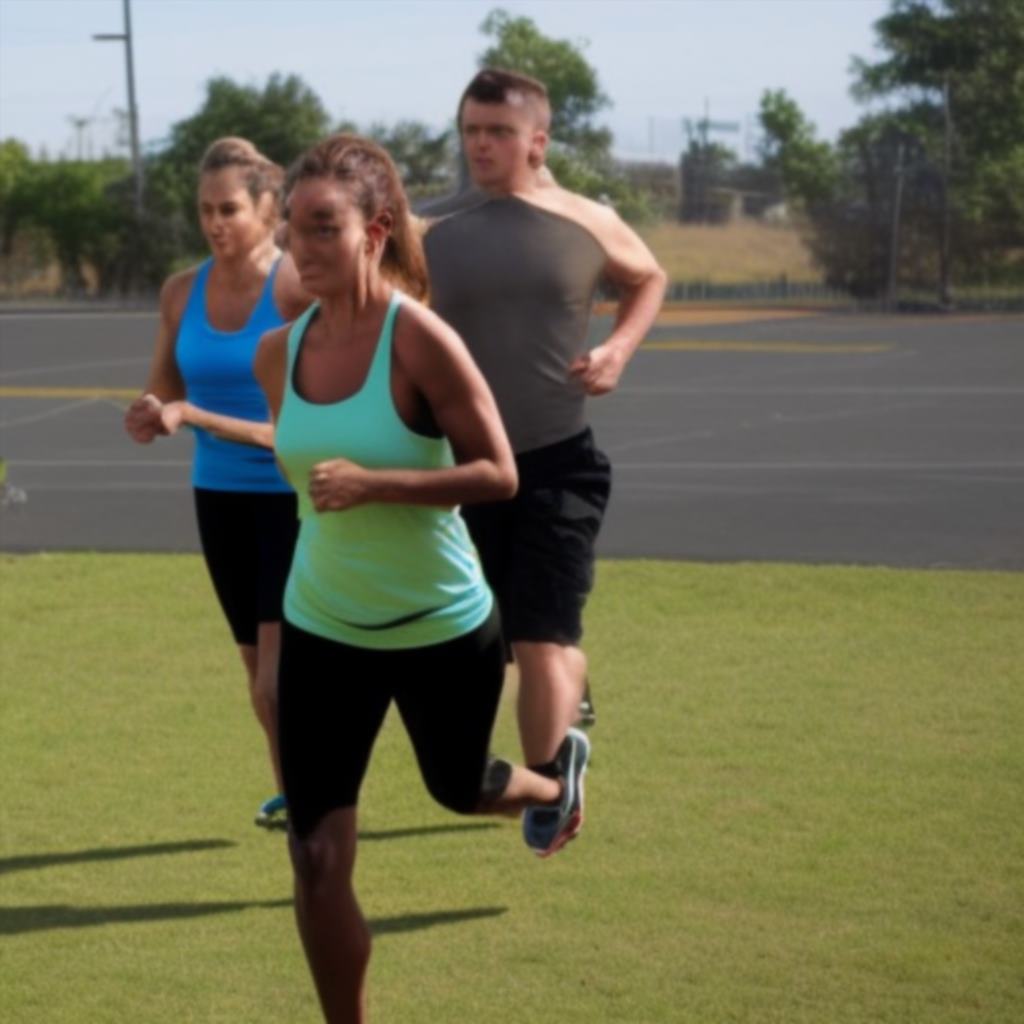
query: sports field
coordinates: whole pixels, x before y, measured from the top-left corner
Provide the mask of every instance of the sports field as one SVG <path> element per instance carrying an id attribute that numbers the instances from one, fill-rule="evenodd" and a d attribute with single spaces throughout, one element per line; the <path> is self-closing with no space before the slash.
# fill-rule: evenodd
<path id="1" fill-rule="evenodd" d="M 375 936 L 370 1009 L 379 1022 L 586 1022 L 590 1024 L 1009 1024 L 1024 1018 L 1024 686 L 1024 575 L 1009 573 L 613 561 L 602 563 L 587 622 L 598 712 L 586 827 L 578 841 L 547 863 L 527 854 L 514 823 L 459 819 L 433 806 L 421 788 L 401 729 L 388 722 L 364 794 L 358 883 Z M 255 830 L 250 815 L 270 789 L 269 774 L 238 666 L 197 555 L 5 555 L 0 562 L 3 811 L 0 815 L 0 1018 L 9 1023 L 315 1022 L 317 1011 L 291 919 L 289 874 L 283 838 Z M 513 719 L 505 706 L 495 747 L 514 750 Z"/>

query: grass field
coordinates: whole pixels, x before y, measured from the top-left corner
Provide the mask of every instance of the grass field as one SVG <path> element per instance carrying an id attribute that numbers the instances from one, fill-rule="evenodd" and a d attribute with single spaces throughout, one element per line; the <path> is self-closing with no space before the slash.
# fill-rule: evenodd
<path id="1" fill-rule="evenodd" d="M 587 623 L 599 719 L 581 839 L 551 861 L 538 862 L 523 849 L 515 824 L 454 818 L 431 804 L 419 784 L 403 734 L 389 719 L 364 791 L 358 883 L 375 935 L 370 1007 L 378 1024 L 569 1022 L 573 1024 L 1014 1024 L 1024 1016 L 1024 576 L 999 574 L 747 565 L 723 566 L 623 562 L 602 564 Z M 0 1016 L 8 1024 L 87 1022 L 286 1024 L 319 1019 L 291 919 L 289 871 L 282 837 L 256 831 L 250 817 L 271 784 L 234 655 L 197 556 L 51 555 L 0 559 L 3 810 L 0 814 Z M 508 706 L 500 718 L 496 749 L 515 748 Z"/>
<path id="2" fill-rule="evenodd" d="M 809 251 L 798 230 L 789 226 L 774 226 L 747 219 L 724 225 L 686 225 L 670 221 L 654 224 L 640 232 L 673 282 L 703 281 L 714 284 L 735 284 L 778 280 L 784 276 L 791 282 L 817 282 L 823 279 L 822 271 L 813 262 Z"/>

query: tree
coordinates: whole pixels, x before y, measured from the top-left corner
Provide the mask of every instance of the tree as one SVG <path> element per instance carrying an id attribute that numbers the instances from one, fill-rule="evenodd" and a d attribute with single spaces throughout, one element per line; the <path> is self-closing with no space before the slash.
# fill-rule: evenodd
<path id="1" fill-rule="evenodd" d="M 286 165 L 330 130 L 330 119 L 319 97 L 296 75 L 283 76 L 274 72 L 263 87 L 240 85 L 225 77 L 208 80 L 206 99 L 197 113 L 173 126 L 164 156 L 177 164 L 188 166 L 194 170 L 208 145 L 217 138 L 225 136 L 240 136 L 249 140 L 272 161 Z"/>
<path id="2" fill-rule="evenodd" d="M 940 297 L 948 302 L 954 238 L 961 268 L 966 274 L 997 271 L 1015 247 L 1024 246 L 1024 217 L 1019 198 L 1024 192 L 1024 5 L 1017 0 L 893 0 L 891 11 L 875 24 L 879 45 L 887 56 L 873 65 L 863 60 L 854 61 L 854 94 L 864 100 L 879 98 L 904 100 L 903 112 L 915 111 L 915 119 L 929 162 L 939 171 L 940 196 L 936 215 Z"/>
<path id="3" fill-rule="evenodd" d="M 74 292 L 84 291 L 86 283 L 84 268 L 87 263 L 97 266 L 110 259 L 111 255 L 121 250 L 126 219 L 109 191 L 115 183 L 129 178 L 128 164 L 119 158 L 94 162 L 78 161 L 34 162 L 24 193 L 25 219 L 47 231 L 53 241 L 66 288 Z"/>
<path id="4" fill-rule="evenodd" d="M 392 126 L 380 123 L 371 124 L 367 134 L 388 150 L 398 169 L 406 188 L 413 197 L 422 197 L 443 191 L 452 183 L 454 162 L 453 143 L 453 132 L 449 129 L 436 134 L 424 123 L 404 120 Z"/>
<path id="5" fill-rule="evenodd" d="M 776 174 L 787 197 L 807 208 L 811 208 L 834 197 L 837 186 L 838 168 L 834 152 L 828 144 L 816 139 L 814 127 L 807 121 L 799 107 L 783 90 L 768 91 L 762 95 L 759 115 L 763 136 L 760 145 L 760 154 L 765 167 Z"/>
<path id="6" fill-rule="evenodd" d="M 25 194 L 31 168 L 31 159 L 27 147 L 17 139 L 9 138 L 0 143 L 0 251 L 6 256 L 10 256 L 14 236 L 19 220 L 25 216 Z"/>

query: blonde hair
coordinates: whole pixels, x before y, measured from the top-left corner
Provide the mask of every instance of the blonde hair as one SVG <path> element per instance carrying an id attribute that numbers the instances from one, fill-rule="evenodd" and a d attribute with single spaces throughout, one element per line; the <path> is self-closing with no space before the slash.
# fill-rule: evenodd
<path id="1" fill-rule="evenodd" d="M 339 133 L 322 141 L 301 155 L 289 168 L 285 183 L 285 195 L 290 194 L 299 181 L 314 178 L 329 178 L 347 188 L 367 224 L 386 214 L 390 227 L 381 262 L 381 271 L 408 293 L 418 299 L 425 298 L 428 288 L 427 268 L 420 235 L 415 226 L 397 168 L 388 153 L 377 143 L 354 134 Z"/>
<path id="2" fill-rule="evenodd" d="M 255 203 L 266 193 L 273 195 L 275 214 L 280 215 L 282 185 L 284 180 L 284 170 L 260 152 L 250 141 L 240 137 L 223 137 L 213 142 L 204 153 L 199 166 L 200 174 L 235 167 L 242 171 L 247 190 Z"/>

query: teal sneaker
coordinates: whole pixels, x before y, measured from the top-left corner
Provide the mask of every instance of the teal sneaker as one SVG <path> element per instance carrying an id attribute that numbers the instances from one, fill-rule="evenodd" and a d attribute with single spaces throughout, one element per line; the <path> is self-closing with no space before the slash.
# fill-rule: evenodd
<path id="1" fill-rule="evenodd" d="M 540 805 L 528 807 L 523 813 L 523 833 L 526 844 L 540 857 L 547 857 L 557 852 L 579 833 L 583 823 L 584 789 L 584 777 L 590 757 L 591 748 L 589 738 L 580 729 L 570 728 L 555 758 L 563 785 L 562 797 L 557 805 Z"/>
<path id="2" fill-rule="evenodd" d="M 270 830 L 283 830 L 287 828 L 288 821 L 286 800 L 281 793 L 265 801 L 260 807 L 255 818 L 255 825 Z"/>

